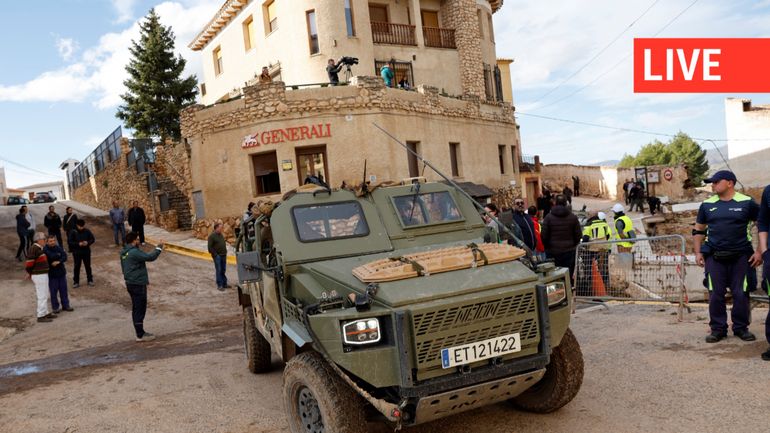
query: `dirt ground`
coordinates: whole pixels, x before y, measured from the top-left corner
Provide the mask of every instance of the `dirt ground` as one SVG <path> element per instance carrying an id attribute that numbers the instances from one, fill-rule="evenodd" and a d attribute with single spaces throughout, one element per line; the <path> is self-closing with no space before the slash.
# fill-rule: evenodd
<path id="1" fill-rule="evenodd" d="M 259 376 L 248 373 L 243 352 L 240 312 L 233 291 L 217 292 L 211 263 L 166 253 L 148 267 L 151 281 L 146 329 L 160 336 L 156 342 L 134 343 L 130 315 L 130 300 L 122 284 L 117 248 L 112 246 L 108 225 L 92 219 L 88 222 L 97 239 L 94 249 L 95 286 L 70 290 L 74 313 L 63 313 L 52 323 L 37 324 L 34 320 L 34 290 L 30 281 L 24 279 L 21 264 L 13 260 L 17 240 L 13 229 L 0 229 L 0 432 L 72 433 L 109 432 L 199 432 L 254 433 L 287 431 L 281 399 L 282 364 L 275 359 L 272 372 Z M 574 432 L 752 432 L 767 431 L 767 395 L 770 382 L 770 364 L 758 358 L 767 345 L 762 336 L 766 309 L 755 309 L 752 328 L 760 340 L 747 344 L 733 337 L 712 346 L 702 341 L 707 331 L 706 310 L 696 307 L 685 323 L 675 323 L 674 308 L 644 305 L 617 305 L 605 310 L 583 312 L 575 316 L 572 327 L 583 348 L 586 370 L 582 389 L 574 401 L 554 415 L 535 415 L 517 411 L 503 403 L 407 430 L 412 433 L 477 431 L 494 433 L 521 431 Z M 385 425 L 371 423 L 369 432 L 389 432 Z"/>

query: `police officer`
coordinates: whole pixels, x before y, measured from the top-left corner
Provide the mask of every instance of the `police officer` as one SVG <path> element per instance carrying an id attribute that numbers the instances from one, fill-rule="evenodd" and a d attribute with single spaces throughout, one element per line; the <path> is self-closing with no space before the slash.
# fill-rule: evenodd
<path id="1" fill-rule="evenodd" d="M 633 227 L 632 220 L 624 212 L 623 204 L 617 203 L 613 206 L 612 210 L 614 214 L 615 239 L 619 240 L 636 238 L 636 233 Z M 618 242 L 618 252 L 630 252 L 634 242 Z"/>
<path id="2" fill-rule="evenodd" d="M 706 337 L 706 343 L 715 343 L 727 337 L 727 318 L 725 298 L 727 287 L 731 290 L 733 302 L 731 315 L 733 334 L 744 341 L 753 341 L 757 338 L 748 330 L 750 318 L 747 278 L 749 266 L 759 266 L 762 261 L 759 249 L 754 253 L 749 233 L 750 223 L 757 220 L 759 207 L 752 198 L 734 190 L 737 179 L 731 171 L 721 170 L 703 182 L 712 183 L 712 189 L 715 195 L 705 200 L 700 206 L 693 232 L 697 264 L 705 267 L 709 293 L 709 308 L 711 333 Z"/>
<path id="3" fill-rule="evenodd" d="M 770 229 L 770 184 L 764 190 L 762 195 L 759 216 L 757 222 L 759 233 L 759 248 L 762 253 L 762 258 L 764 262 L 762 288 L 766 290 L 770 297 L 770 254 L 768 248 L 768 232 Z M 770 344 L 770 310 L 765 321 L 765 337 Z M 761 354 L 761 358 L 766 361 L 770 361 L 770 349 Z"/>

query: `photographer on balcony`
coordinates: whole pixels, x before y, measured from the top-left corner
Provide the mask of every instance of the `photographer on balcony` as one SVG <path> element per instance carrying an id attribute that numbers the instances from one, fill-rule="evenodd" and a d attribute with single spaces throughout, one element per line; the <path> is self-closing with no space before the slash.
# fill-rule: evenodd
<path id="1" fill-rule="evenodd" d="M 338 72 L 342 69 L 343 62 L 341 58 L 336 64 L 334 59 L 329 59 L 326 69 L 328 75 L 330 86 L 338 86 L 339 82 Z"/>

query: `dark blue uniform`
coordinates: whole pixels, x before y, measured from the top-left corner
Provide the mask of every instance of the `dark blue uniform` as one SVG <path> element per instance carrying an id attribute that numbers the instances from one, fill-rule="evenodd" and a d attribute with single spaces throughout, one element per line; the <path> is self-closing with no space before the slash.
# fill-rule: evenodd
<path id="1" fill-rule="evenodd" d="M 759 213 L 759 207 L 751 197 L 737 192 L 730 201 L 722 201 L 715 195 L 701 203 L 696 222 L 707 225 L 707 235 L 700 252 L 704 255 L 707 281 L 710 293 L 709 300 L 710 326 L 712 333 L 727 335 L 727 318 L 725 296 L 728 286 L 732 292 L 733 304 L 731 315 L 733 332 L 738 335 L 748 330 L 750 315 L 747 274 L 749 269 L 748 261 L 753 252 L 749 230 L 751 221 L 756 221 Z"/>
<path id="2" fill-rule="evenodd" d="M 770 186 L 767 186 L 764 190 L 762 195 L 759 216 L 757 222 L 759 232 L 768 232 L 770 229 Z M 762 287 L 768 294 L 770 297 L 770 249 L 767 249 L 763 255 L 764 264 L 763 269 L 763 276 Z M 769 344 L 770 342 L 770 310 L 765 321 L 765 336 Z"/>

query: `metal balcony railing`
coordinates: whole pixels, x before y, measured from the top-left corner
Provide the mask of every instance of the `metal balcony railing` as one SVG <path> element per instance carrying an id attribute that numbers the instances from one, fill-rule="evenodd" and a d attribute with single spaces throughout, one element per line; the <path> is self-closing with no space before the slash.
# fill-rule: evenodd
<path id="1" fill-rule="evenodd" d="M 429 47 L 446 48 L 456 49 L 455 33 L 454 29 L 439 28 L 431 27 L 423 27 L 423 30 L 425 46 Z"/>
<path id="2" fill-rule="evenodd" d="M 373 42 L 377 44 L 406 45 L 416 46 L 415 26 L 411 25 L 387 23 L 388 22 L 371 22 Z"/>
<path id="3" fill-rule="evenodd" d="M 531 155 L 526 155 L 522 154 L 520 158 L 520 164 L 529 164 L 534 165 L 535 163 L 535 157 Z"/>

